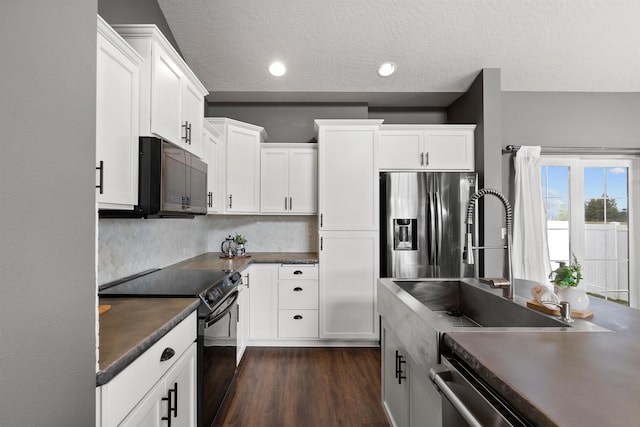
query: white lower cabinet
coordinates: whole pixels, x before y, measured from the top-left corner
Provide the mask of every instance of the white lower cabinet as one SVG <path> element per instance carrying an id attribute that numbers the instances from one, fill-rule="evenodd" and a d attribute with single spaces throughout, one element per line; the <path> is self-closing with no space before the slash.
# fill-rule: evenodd
<path id="1" fill-rule="evenodd" d="M 378 275 L 378 231 L 327 231 L 320 233 L 320 262 L 319 306 L 320 314 L 319 335 L 321 339 L 378 341 L 379 337 L 379 319 L 376 302 L 376 282 Z"/>
<path id="2" fill-rule="evenodd" d="M 421 372 L 415 365 L 399 341 L 383 323 L 382 338 L 382 398 L 383 408 L 391 426 L 396 427 L 438 427 L 442 426 L 440 403 L 440 396 L 428 379 L 429 372 Z"/>
<path id="3" fill-rule="evenodd" d="M 313 340 L 318 340 L 318 264 L 253 264 L 250 268 L 250 281 L 249 340 L 256 342 L 260 345 L 282 344 L 287 339 L 298 340 L 302 339 Z"/>
<path id="4" fill-rule="evenodd" d="M 253 264 L 250 268 L 249 325 L 249 338 L 252 340 L 269 340 L 277 338 L 278 312 L 277 314 L 278 294 L 277 282 L 278 272 L 278 264 Z"/>
<path id="5" fill-rule="evenodd" d="M 171 419 L 170 426 L 196 426 L 196 343 L 193 343 L 163 378 L 153 388 L 125 419 L 120 425 L 124 427 L 145 426 L 162 426 Z"/>
<path id="6" fill-rule="evenodd" d="M 197 423 L 196 414 L 196 374 L 197 354 L 196 345 L 197 319 L 195 312 L 181 322 L 116 376 L 97 390 L 100 412 L 97 417 L 100 427 L 121 426 L 165 426 L 170 418 L 172 427 L 195 427 Z"/>

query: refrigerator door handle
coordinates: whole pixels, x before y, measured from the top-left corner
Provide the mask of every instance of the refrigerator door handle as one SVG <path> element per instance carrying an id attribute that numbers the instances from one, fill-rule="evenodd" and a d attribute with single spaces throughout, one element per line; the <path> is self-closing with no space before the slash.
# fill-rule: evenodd
<path id="1" fill-rule="evenodd" d="M 441 197 L 439 192 L 435 192 L 435 209 L 437 213 L 436 222 L 436 226 L 437 240 L 435 254 L 435 263 L 437 266 L 440 262 L 442 249 L 443 239 L 443 217 Z"/>
<path id="2" fill-rule="evenodd" d="M 427 239 L 428 247 L 428 261 L 429 265 L 435 265 L 436 237 L 436 222 L 435 213 L 434 198 L 433 194 L 429 191 L 427 200 L 428 206 L 428 218 L 427 218 L 429 230 L 429 234 Z"/>

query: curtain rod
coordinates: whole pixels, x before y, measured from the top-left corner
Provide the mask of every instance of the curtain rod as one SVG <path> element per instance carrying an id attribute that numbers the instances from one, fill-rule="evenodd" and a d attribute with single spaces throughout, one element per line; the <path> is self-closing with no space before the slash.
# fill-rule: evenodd
<path id="1" fill-rule="evenodd" d="M 640 154 L 640 147 L 637 148 L 627 147 L 557 147 L 541 146 L 541 152 L 545 153 L 554 154 Z M 511 153 L 515 154 L 520 148 L 522 146 L 516 145 L 508 145 L 503 149 L 503 153 Z"/>

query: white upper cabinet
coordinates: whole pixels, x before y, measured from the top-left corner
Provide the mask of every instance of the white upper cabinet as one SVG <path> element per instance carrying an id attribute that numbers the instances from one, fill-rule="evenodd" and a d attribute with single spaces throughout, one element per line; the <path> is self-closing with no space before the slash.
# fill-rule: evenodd
<path id="1" fill-rule="evenodd" d="M 141 69 L 140 106 L 140 135 L 160 137 L 189 151 L 199 157 L 203 157 L 202 126 L 204 111 L 204 97 L 209 93 L 155 25 L 142 24 L 140 25 L 114 25 L 113 27 L 144 59 Z"/>
<path id="2" fill-rule="evenodd" d="M 294 214 L 315 214 L 317 210 L 317 151 L 316 144 L 273 144 L 262 144 L 261 153 L 261 177 L 260 184 L 261 188 L 260 209 L 262 213 Z"/>
<path id="3" fill-rule="evenodd" d="M 138 202 L 138 133 L 139 93 L 139 70 L 142 59 L 102 18 L 98 17 L 97 26 L 96 105 L 96 156 L 97 182 L 96 199 L 100 208 L 132 209 Z"/>
<path id="4" fill-rule="evenodd" d="M 315 120 L 317 134 L 318 148 L 318 209 L 320 230 L 378 230 L 378 176 L 377 159 L 378 129 L 383 120 Z"/>
<path id="5" fill-rule="evenodd" d="M 222 135 L 212 126 L 208 122 L 204 121 L 203 126 L 204 159 L 208 166 L 207 177 L 207 213 L 219 213 L 223 197 L 219 177 L 221 176 L 220 163 L 220 157 L 222 149 Z"/>
<path id="6" fill-rule="evenodd" d="M 225 198 L 223 202 L 223 213 L 236 213 L 241 214 L 258 213 L 260 205 L 260 144 L 266 140 L 267 135 L 262 127 L 257 126 L 225 118 L 206 118 L 205 120 L 210 124 L 222 135 L 223 145 L 223 150 L 225 154 L 224 165 Z"/>
<path id="7" fill-rule="evenodd" d="M 474 135 L 475 125 L 381 125 L 380 130 L 380 152 L 379 167 L 383 170 L 427 170 L 450 171 L 474 171 Z"/>

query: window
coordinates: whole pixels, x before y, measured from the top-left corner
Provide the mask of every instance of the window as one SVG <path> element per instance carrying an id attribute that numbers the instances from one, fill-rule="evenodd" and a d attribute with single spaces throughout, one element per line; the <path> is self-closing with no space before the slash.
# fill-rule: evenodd
<path id="1" fill-rule="evenodd" d="M 639 190 L 636 178 L 637 170 L 636 161 L 629 159 L 600 157 L 596 158 L 586 157 L 576 158 L 543 156 L 541 173 L 544 202 L 547 216 L 547 228 L 550 256 L 553 270 L 563 263 L 570 263 L 574 253 L 582 266 L 584 288 L 589 294 L 626 305 L 638 306 L 639 299 L 635 268 L 637 263 L 631 261 L 637 258 L 636 242 L 633 236 L 638 233 L 634 218 L 637 214 L 636 204 Z"/>

